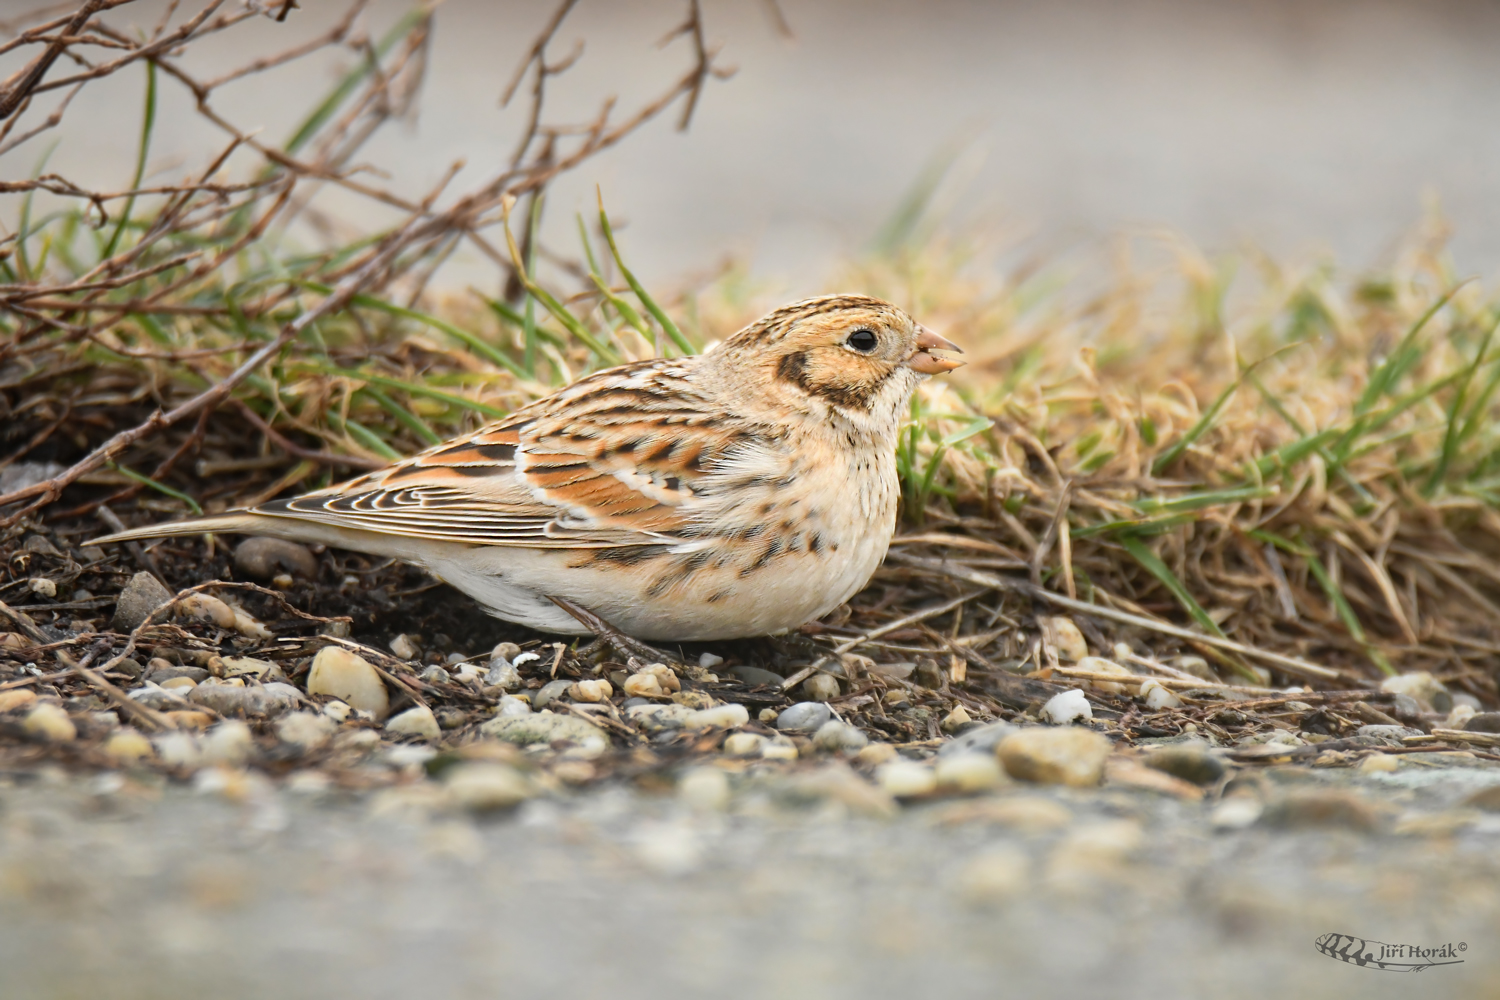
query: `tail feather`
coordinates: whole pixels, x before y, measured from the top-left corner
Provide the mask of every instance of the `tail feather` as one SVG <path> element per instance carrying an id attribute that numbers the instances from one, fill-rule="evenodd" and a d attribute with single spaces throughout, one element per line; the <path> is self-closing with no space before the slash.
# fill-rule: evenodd
<path id="1" fill-rule="evenodd" d="M 141 527 L 100 537 L 87 543 L 91 545 L 101 545 L 149 539 L 213 533 L 249 533 L 282 534 L 285 530 L 284 526 L 277 524 L 278 520 L 249 512 L 236 512 L 225 514 Z"/>

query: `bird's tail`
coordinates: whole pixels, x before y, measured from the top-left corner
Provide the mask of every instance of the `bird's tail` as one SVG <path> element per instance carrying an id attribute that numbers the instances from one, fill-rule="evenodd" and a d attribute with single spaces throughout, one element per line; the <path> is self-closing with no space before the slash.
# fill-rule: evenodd
<path id="1" fill-rule="evenodd" d="M 158 538 L 215 533 L 286 534 L 286 525 L 280 522 L 285 520 L 245 511 L 168 523 L 151 525 L 112 534 L 91 540 L 87 544 L 100 545 Z"/>

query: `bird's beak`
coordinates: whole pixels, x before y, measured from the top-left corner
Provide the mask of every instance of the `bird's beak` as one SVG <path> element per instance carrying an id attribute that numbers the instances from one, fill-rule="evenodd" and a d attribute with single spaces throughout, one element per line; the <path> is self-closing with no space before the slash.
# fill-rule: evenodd
<path id="1" fill-rule="evenodd" d="M 950 358 L 939 357 L 929 353 L 934 350 L 962 353 L 961 348 L 924 327 L 919 327 L 919 335 L 916 341 L 917 352 L 905 362 L 906 366 L 924 374 L 934 375 L 948 372 L 963 366 L 966 362 Z"/>

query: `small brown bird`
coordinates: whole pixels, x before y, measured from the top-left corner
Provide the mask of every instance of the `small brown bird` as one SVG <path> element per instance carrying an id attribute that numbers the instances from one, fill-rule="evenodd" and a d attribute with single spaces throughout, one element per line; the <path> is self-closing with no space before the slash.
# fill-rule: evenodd
<path id="1" fill-rule="evenodd" d="M 778 309 L 703 355 L 632 363 L 596 373 L 465 436 L 337 486 L 227 514 L 122 532 L 94 544 L 210 532 L 249 533 L 391 556 L 423 567 L 504 619 L 554 633 L 581 634 L 585 628 L 548 598 L 571 600 L 641 640 L 708 640 L 778 633 L 825 615 L 862 588 L 882 562 L 894 531 L 899 494 L 895 451 L 901 419 L 919 382 L 964 363 L 931 352 L 961 350 L 888 303 L 859 294 L 807 299 Z"/>

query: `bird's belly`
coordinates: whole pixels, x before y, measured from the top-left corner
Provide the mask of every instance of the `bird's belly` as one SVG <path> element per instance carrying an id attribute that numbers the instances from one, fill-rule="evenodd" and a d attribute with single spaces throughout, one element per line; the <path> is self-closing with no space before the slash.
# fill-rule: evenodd
<path id="1" fill-rule="evenodd" d="M 761 566 L 747 565 L 739 551 L 710 548 L 694 553 L 658 552 L 629 562 L 605 549 L 591 556 L 568 551 L 504 548 L 471 548 L 428 566 L 435 574 L 476 599 L 495 615 L 543 631 L 582 635 L 586 630 L 548 599 L 548 595 L 566 598 L 595 612 L 626 633 L 641 639 L 695 641 L 766 635 L 796 627 L 832 611 L 866 583 L 884 556 L 889 537 L 877 532 L 834 551 L 783 553 Z"/>

